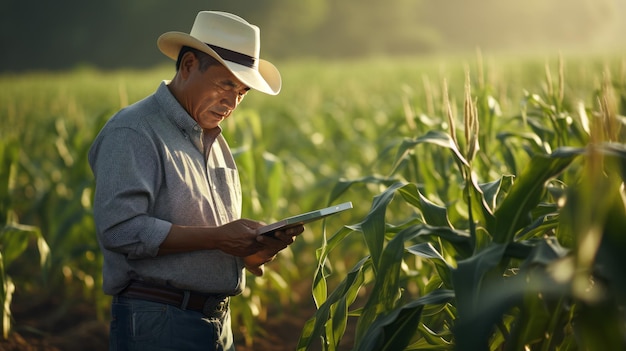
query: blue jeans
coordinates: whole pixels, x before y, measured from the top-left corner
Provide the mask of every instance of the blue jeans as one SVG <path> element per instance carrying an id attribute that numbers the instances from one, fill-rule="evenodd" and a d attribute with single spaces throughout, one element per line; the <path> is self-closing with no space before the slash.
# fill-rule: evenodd
<path id="1" fill-rule="evenodd" d="M 142 300 L 115 296 L 111 308 L 112 319 L 110 325 L 109 350 L 114 351 L 139 350 L 162 351 L 182 350 L 187 351 L 199 350 L 208 351 L 235 351 L 230 320 L 230 312 L 225 313 L 225 319 L 209 318 L 200 312 L 189 310 L 183 310 L 174 306 Z"/>

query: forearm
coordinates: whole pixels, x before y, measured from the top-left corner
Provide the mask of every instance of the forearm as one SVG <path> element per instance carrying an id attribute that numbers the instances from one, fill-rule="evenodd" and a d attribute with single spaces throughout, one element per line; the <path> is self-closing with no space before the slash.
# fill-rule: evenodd
<path id="1" fill-rule="evenodd" d="M 218 227 L 213 228 L 203 227 L 195 227 L 172 225 L 168 234 L 159 247 L 158 256 L 162 255 L 186 252 L 201 250 L 212 250 L 217 248 L 215 240 L 219 240 L 219 232 Z"/>
<path id="2" fill-rule="evenodd" d="M 250 220 L 241 219 L 221 226 L 213 227 L 172 225 L 168 234 L 159 247 L 158 255 L 162 255 L 195 251 L 200 250 L 219 250 L 232 255 L 242 257 L 256 253 L 262 247 L 257 241 L 256 229 L 261 224 Z"/>

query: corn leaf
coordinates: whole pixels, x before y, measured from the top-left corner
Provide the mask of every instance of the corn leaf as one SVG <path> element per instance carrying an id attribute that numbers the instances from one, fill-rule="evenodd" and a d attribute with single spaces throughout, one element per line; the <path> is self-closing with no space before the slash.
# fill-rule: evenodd
<path id="1" fill-rule="evenodd" d="M 549 156 L 539 155 L 535 156 L 532 161 L 526 169 L 517 179 L 506 197 L 499 205 L 494 214 L 495 219 L 494 224 L 488 226 L 488 231 L 492 236 L 495 242 L 502 243 L 507 243 L 512 241 L 516 233 L 530 222 L 529 213 L 540 201 L 545 191 L 545 183 L 562 172 L 582 151 L 579 149 L 560 149 Z"/>
<path id="2" fill-rule="evenodd" d="M 448 217 L 448 211 L 446 207 L 437 205 L 426 198 L 419 190 L 415 184 L 411 183 L 397 190 L 408 203 L 418 208 L 422 215 L 425 223 L 434 226 L 444 226 L 453 227 Z"/>
<path id="3" fill-rule="evenodd" d="M 466 166 L 470 165 L 458 148 L 456 144 L 449 134 L 441 131 L 429 131 L 423 136 L 413 139 L 406 139 L 400 146 L 398 152 L 399 155 L 406 155 L 412 148 L 421 143 L 429 143 L 450 149 L 458 162 Z M 397 157 L 397 159 L 401 159 L 403 157 Z"/>
<path id="4" fill-rule="evenodd" d="M 484 197 L 485 202 L 489 207 L 491 212 L 493 212 L 497 206 L 499 199 L 503 197 L 508 191 L 511 187 L 514 182 L 514 177 L 510 175 L 504 175 L 497 180 L 489 183 L 484 183 L 479 185 L 479 186 Z"/>
<path id="5" fill-rule="evenodd" d="M 450 244 L 459 258 L 469 257 L 472 253 L 471 239 L 469 235 L 466 231 L 459 230 L 448 227 L 438 227 L 427 225 L 417 225 L 413 226 L 410 226 L 404 229 L 406 240 L 415 238 L 417 240 L 436 242 L 440 242 L 440 239 Z"/>
<path id="6" fill-rule="evenodd" d="M 377 274 L 380 267 L 380 263 L 385 236 L 385 215 L 387 206 L 394 196 L 397 189 L 407 185 L 402 183 L 396 183 L 375 197 L 370 210 L 366 217 L 360 224 L 366 242 L 373 261 L 374 269 Z"/>
<path id="7" fill-rule="evenodd" d="M 381 255 L 381 258 L 378 263 L 380 265 L 375 270 L 377 273 L 374 286 L 357 325 L 356 338 L 359 340 L 364 337 L 366 331 L 379 314 L 392 309 L 400 296 L 400 271 L 403 260 L 405 235 L 401 232 L 390 240 Z M 375 266 L 376 261 L 372 260 Z"/>
<path id="8" fill-rule="evenodd" d="M 441 289 L 433 291 L 429 294 L 414 300 L 379 316 L 358 341 L 355 350 L 364 351 L 372 351 L 385 350 L 389 351 L 398 350 L 404 350 L 409 344 L 418 328 L 421 316 L 424 306 L 429 305 L 443 304 L 448 302 L 454 298 L 454 291 L 450 290 Z M 447 344 L 443 339 L 438 346 Z"/>
<path id="9" fill-rule="evenodd" d="M 328 241 L 324 241 L 321 247 L 316 250 L 316 256 L 318 261 L 318 265 L 313 280 L 313 289 L 312 287 L 314 301 L 318 307 L 326 301 L 327 295 L 327 289 L 325 269 L 327 257 L 332 250 L 340 244 L 343 239 L 355 230 L 361 230 L 359 226 L 354 226 L 358 229 L 353 229 L 346 226 L 337 231 Z"/>
<path id="10" fill-rule="evenodd" d="M 421 243 L 409 247 L 405 250 L 410 253 L 420 257 L 425 258 L 432 262 L 440 278 L 446 287 L 451 287 L 451 270 L 454 268 L 445 259 L 435 248 L 431 243 Z"/>
<path id="11" fill-rule="evenodd" d="M 360 178 L 351 180 L 342 179 L 337 182 L 334 186 L 329 196 L 329 204 L 336 200 L 343 194 L 351 187 L 355 185 L 362 184 L 379 184 L 387 186 L 390 186 L 399 180 L 380 176 L 371 175 L 364 177 Z"/>
<path id="12" fill-rule="evenodd" d="M 490 269 L 496 266 L 498 262 L 505 254 L 504 245 L 494 243 L 489 248 L 467 260 L 460 262 L 458 269 L 453 271 L 457 304 L 458 320 L 454 329 L 456 344 L 472 350 L 487 350 L 488 336 L 496 323 L 514 306 L 521 306 L 525 294 L 540 293 L 546 296 L 553 296 L 558 299 L 569 291 L 568 285 L 555 282 L 545 271 L 534 267 L 543 267 L 563 257 L 567 252 L 553 239 L 536 241 L 528 255 L 524 260 L 519 273 L 512 277 L 504 279 L 488 274 Z M 526 313 L 533 313 L 532 308 Z"/>
<path id="13" fill-rule="evenodd" d="M 298 343 L 297 350 L 305 350 L 309 348 L 312 342 L 319 339 L 324 328 L 331 316 L 331 309 L 334 304 L 348 296 L 355 296 L 365 281 L 365 272 L 371 268 L 371 258 L 365 257 L 357 263 L 331 294 L 318 309 L 312 318 L 307 321 L 304 326 Z"/>

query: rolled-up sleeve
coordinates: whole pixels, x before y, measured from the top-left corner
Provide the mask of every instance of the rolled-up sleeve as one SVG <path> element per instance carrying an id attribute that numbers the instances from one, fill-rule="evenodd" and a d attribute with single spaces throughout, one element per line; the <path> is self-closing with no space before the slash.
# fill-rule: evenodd
<path id="1" fill-rule="evenodd" d="M 99 136 L 89 154 L 90 163 L 96 180 L 96 186 L 94 206 L 94 217 L 98 235 L 101 245 L 108 250 L 122 254 L 129 259 L 152 257 L 156 256 L 160 246 L 171 228 L 170 222 L 150 216 L 155 205 L 155 195 L 162 182 L 160 165 L 157 148 L 148 138 L 131 128 L 125 126 L 107 129 L 106 135 Z"/>

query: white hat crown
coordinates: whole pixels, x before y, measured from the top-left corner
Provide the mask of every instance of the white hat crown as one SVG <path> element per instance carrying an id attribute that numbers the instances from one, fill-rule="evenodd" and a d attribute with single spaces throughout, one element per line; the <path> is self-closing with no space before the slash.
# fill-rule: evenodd
<path id="1" fill-rule="evenodd" d="M 282 83 L 280 74 L 275 66 L 269 62 L 259 58 L 260 52 L 260 29 L 256 26 L 249 23 L 240 17 L 229 13 L 216 11 L 202 11 L 197 14 L 191 30 L 189 34 L 180 32 L 167 32 L 160 36 L 157 42 L 159 49 L 167 56 L 176 60 L 182 46 L 188 46 L 200 50 L 214 57 L 233 73 L 242 82 L 252 88 L 271 95 L 275 95 L 279 93 Z"/>
<path id="2" fill-rule="evenodd" d="M 203 11 L 198 14 L 191 30 L 190 35 L 207 44 L 219 47 L 249 56 L 255 59 L 259 59 L 260 49 L 260 29 L 256 26 L 249 23 L 240 17 L 228 13 L 218 12 Z"/>

